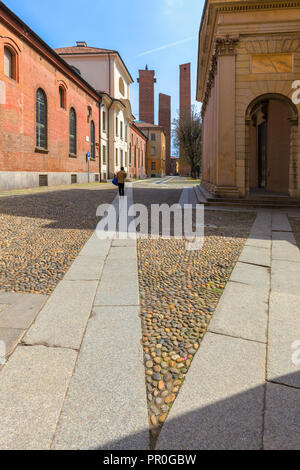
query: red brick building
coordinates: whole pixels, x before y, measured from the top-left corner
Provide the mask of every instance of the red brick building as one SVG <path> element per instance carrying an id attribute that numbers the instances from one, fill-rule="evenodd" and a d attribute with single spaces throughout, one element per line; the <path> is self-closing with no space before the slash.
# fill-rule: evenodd
<path id="1" fill-rule="evenodd" d="M 138 80 L 139 86 L 139 120 L 145 122 L 149 123 L 154 124 L 154 84 L 156 83 L 155 72 L 154 70 L 148 70 L 147 65 L 145 70 L 139 70 L 139 76 Z"/>
<path id="2" fill-rule="evenodd" d="M 129 171 L 131 178 L 140 178 L 142 179 L 146 177 L 146 162 L 147 142 L 148 140 L 144 133 L 140 130 L 133 124 L 130 127 L 130 134 Z"/>
<path id="3" fill-rule="evenodd" d="M 99 109 L 101 97 L 80 75 L 59 56 L 1 2 L 0 7 L 0 64 L 5 64 L 0 67 L 0 189 L 31 187 L 40 185 L 69 184 L 73 182 L 88 182 L 88 165 L 86 156 L 89 151 L 91 158 L 89 165 L 91 182 L 99 178 Z"/>

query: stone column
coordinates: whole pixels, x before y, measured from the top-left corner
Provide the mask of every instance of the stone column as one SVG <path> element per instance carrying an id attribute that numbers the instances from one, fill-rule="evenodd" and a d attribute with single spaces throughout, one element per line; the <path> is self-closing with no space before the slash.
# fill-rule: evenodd
<path id="1" fill-rule="evenodd" d="M 300 192 L 298 176 L 298 160 L 297 137 L 299 132 L 298 127 L 298 119 L 290 119 L 291 128 L 290 141 L 290 157 L 289 180 L 289 193 L 290 197 L 295 198 L 300 198 Z"/>
<path id="2" fill-rule="evenodd" d="M 218 93 L 218 109 L 217 160 L 217 179 L 215 193 L 220 196 L 226 197 L 238 197 L 238 189 L 236 183 L 236 128 L 235 124 L 236 108 L 236 94 L 235 83 L 236 65 L 235 46 L 239 39 L 227 37 L 217 39 L 216 44 L 216 48 L 218 60 L 217 87 Z"/>

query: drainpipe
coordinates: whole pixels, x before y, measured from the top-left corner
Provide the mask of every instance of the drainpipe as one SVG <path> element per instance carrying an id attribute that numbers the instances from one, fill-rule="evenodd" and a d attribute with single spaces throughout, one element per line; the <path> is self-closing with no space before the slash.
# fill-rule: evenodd
<path id="1" fill-rule="evenodd" d="M 108 108 L 108 130 L 107 128 L 108 134 L 108 142 L 107 168 L 107 179 L 109 179 L 110 175 L 110 111 L 113 103 L 113 99 L 109 107 Z M 111 99 L 111 59 L 110 54 L 108 54 L 109 64 L 109 96 Z M 114 159 L 114 154 L 113 157 Z"/>
<path id="2" fill-rule="evenodd" d="M 100 96 L 99 107 L 99 167 L 100 181 L 101 184 L 102 180 L 102 165 L 101 150 L 102 146 L 101 145 L 101 134 L 102 130 L 101 119 L 101 112 L 102 100 L 102 96 Z"/>
<path id="3" fill-rule="evenodd" d="M 108 108 L 108 121 L 107 126 L 108 136 L 107 145 L 108 149 L 107 162 L 107 179 L 109 179 L 110 175 L 110 112 L 113 102 L 113 100 L 112 100 L 110 105 Z M 114 159 L 114 154 L 113 157 Z"/>

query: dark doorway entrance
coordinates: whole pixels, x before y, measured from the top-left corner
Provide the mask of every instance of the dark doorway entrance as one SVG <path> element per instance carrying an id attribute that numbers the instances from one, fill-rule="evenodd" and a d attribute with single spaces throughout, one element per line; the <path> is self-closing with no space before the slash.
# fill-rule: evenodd
<path id="1" fill-rule="evenodd" d="M 289 121 L 290 114 L 288 106 L 282 101 L 270 98 L 271 99 L 263 99 L 254 106 L 251 116 L 250 143 L 250 159 L 249 163 L 250 177 L 250 188 L 253 190 L 265 191 L 267 193 L 274 193 L 289 194 L 290 147 L 291 125 Z"/>
<path id="2" fill-rule="evenodd" d="M 266 188 L 266 150 L 267 126 L 266 121 L 263 121 L 262 123 L 258 125 L 258 147 L 257 151 L 258 155 L 258 187 L 261 188 Z"/>

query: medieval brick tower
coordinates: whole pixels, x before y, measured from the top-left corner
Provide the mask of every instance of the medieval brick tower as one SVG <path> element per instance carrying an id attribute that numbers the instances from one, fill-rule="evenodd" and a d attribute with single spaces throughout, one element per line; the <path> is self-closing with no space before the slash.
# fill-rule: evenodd
<path id="1" fill-rule="evenodd" d="M 138 80 L 139 86 L 139 120 L 149 123 L 154 124 L 154 84 L 156 83 L 155 72 L 154 70 L 148 70 L 147 65 L 145 70 L 139 70 L 139 76 Z"/>
<path id="2" fill-rule="evenodd" d="M 188 63 L 186 64 L 180 65 L 180 114 L 181 116 L 185 114 L 186 112 L 190 112 L 191 108 L 191 65 L 192 64 Z"/>
<path id="3" fill-rule="evenodd" d="M 168 95 L 160 93 L 159 96 L 159 125 L 165 129 L 166 135 L 166 175 L 169 175 L 171 171 L 171 162 L 170 158 L 171 154 L 171 97 Z"/>

